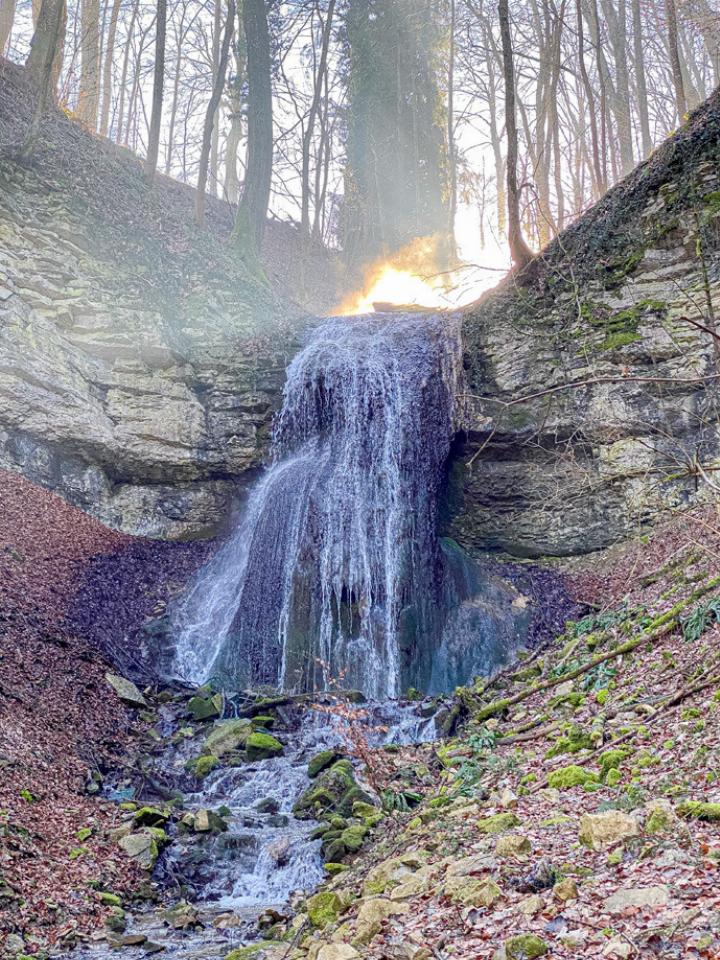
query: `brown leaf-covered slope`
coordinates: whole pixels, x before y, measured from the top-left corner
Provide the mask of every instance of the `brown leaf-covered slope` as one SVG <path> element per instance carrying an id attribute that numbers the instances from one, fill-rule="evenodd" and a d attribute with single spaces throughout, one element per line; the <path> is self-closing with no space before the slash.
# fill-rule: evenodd
<path id="1" fill-rule="evenodd" d="M 0 931 L 26 934 L 29 950 L 34 934 L 52 943 L 69 931 L 88 931 L 98 924 L 104 911 L 96 889 L 128 891 L 140 882 L 140 875 L 107 834 L 118 822 L 117 807 L 90 796 L 85 789 L 94 772 L 131 763 L 141 743 L 143 723 L 121 703 L 104 678 L 109 665 L 80 633 L 79 603 L 106 603 L 112 613 L 113 591 L 124 599 L 114 607 L 126 632 L 133 619 L 128 610 L 140 618 L 156 582 L 150 574 L 140 575 L 138 555 L 152 565 L 159 546 L 144 544 L 107 529 L 55 495 L 14 474 L 0 470 Z M 101 593 L 88 591 L 88 578 L 97 567 L 106 572 Z M 99 611 L 86 610 L 84 622 L 94 622 Z M 72 628 L 66 618 L 74 609 L 76 620 Z"/>
<path id="2" fill-rule="evenodd" d="M 336 954 L 381 960 L 484 960 L 542 955 L 554 958 L 710 958 L 720 956 L 718 865 L 720 861 L 720 516 L 709 510 L 692 512 L 623 550 L 600 556 L 573 573 L 576 592 L 596 612 L 568 628 L 561 639 L 485 687 L 482 682 L 460 693 L 469 713 L 465 729 L 428 756 L 427 748 L 407 748 L 389 757 L 405 780 L 426 797 L 413 812 L 388 818 L 374 831 L 375 845 L 329 885 L 338 893 L 337 919 L 302 943 L 311 958 L 319 943 L 341 942 L 358 952 Z M 601 842 L 596 826 L 611 820 L 613 828 Z"/>

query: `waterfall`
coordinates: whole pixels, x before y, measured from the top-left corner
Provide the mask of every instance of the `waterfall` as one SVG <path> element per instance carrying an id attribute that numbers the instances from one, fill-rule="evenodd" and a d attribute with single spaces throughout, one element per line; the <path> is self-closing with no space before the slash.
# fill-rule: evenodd
<path id="1" fill-rule="evenodd" d="M 288 368 L 281 412 L 276 419 L 269 464 L 251 492 L 235 532 L 198 577 L 173 614 L 177 643 L 174 670 L 181 678 L 198 683 L 215 677 L 234 686 L 268 684 L 290 690 L 312 690 L 335 684 L 358 688 L 372 698 L 396 697 L 418 672 L 419 639 L 435 632 L 444 587 L 437 527 L 437 499 L 453 431 L 461 352 L 457 318 L 448 315 L 380 314 L 362 317 L 329 319 L 317 328 Z"/>

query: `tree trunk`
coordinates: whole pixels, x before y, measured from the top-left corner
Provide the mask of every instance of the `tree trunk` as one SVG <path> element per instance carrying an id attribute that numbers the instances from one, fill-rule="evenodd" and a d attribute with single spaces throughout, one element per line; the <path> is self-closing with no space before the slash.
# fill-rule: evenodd
<path id="1" fill-rule="evenodd" d="M 243 193 L 236 216 L 233 238 L 242 255 L 249 261 L 258 264 L 264 235 L 271 188 L 273 155 L 273 128 L 270 43 L 265 0 L 243 0 L 243 22 L 246 44 L 248 83 L 248 145 L 246 171 Z"/>
<path id="2" fill-rule="evenodd" d="M 665 0 L 665 5 L 667 24 L 667 39 L 675 96 L 675 103 L 679 121 L 681 124 L 687 111 L 687 105 L 683 80 L 679 49 L 677 16 L 675 0 Z"/>
<path id="3" fill-rule="evenodd" d="M 5 55 L 11 34 L 15 16 L 16 4 L 16 0 L 0 0 L 0 56 Z"/>
<path id="4" fill-rule="evenodd" d="M 640 120 L 642 153 L 644 159 L 648 157 L 652 151 L 652 139 L 650 129 L 647 96 L 642 28 L 642 16 L 640 6 L 640 0 L 632 0 L 633 31 L 635 70 L 638 110 Z"/>
<path id="5" fill-rule="evenodd" d="M 498 0 L 498 10 L 502 44 L 505 91 L 505 108 L 507 141 L 508 145 L 507 154 L 508 238 L 511 256 L 515 266 L 523 268 L 534 256 L 523 238 L 520 218 L 519 195 L 517 176 L 518 137 L 517 133 L 515 99 L 515 78 L 509 17 L 508 0 Z"/>
<path id="6" fill-rule="evenodd" d="M 243 123 L 242 113 L 243 99 L 243 87 L 246 70 L 245 41 L 242 19 L 242 0 L 237 1 L 237 22 L 236 41 L 234 45 L 235 75 L 230 85 L 229 92 L 230 126 L 227 138 L 225 158 L 225 197 L 234 207 L 238 204 L 240 196 L 240 180 L 238 174 L 238 154 L 242 139 Z"/>
<path id="7" fill-rule="evenodd" d="M 92 131 L 97 129 L 99 107 L 100 61 L 100 0 L 81 0 L 81 39 L 80 43 L 81 65 L 77 111 L 78 116 L 85 126 Z"/>
<path id="8" fill-rule="evenodd" d="M 455 142 L 454 96 L 455 74 L 455 52 L 456 8 L 456 0 L 450 0 L 449 48 L 448 59 L 448 92 L 447 115 L 447 134 L 449 182 L 448 235 L 451 246 L 455 250 L 455 223 L 457 211 L 457 190 L 458 186 L 457 167 L 457 154 Z"/>
<path id="9" fill-rule="evenodd" d="M 39 140 L 41 123 L 54 99 L 56 83 L 55 70 L 59 47 L 63 44 L 65 34 L 66 12 L 65 0 L 43 0 L 31 42 L 30 52 L 26 64 L 27 73 L 37 93 L 32 119 L 21 150 L 22 159 L 28 159 L 33 153 Z"/>
<path id="10" fill-rule="evenodd" d="M 223 88 L 225 81 L 236 12 L 235 0 L 228 0 L 227 10 L 222 43 L 218 56 L 217 67 L 213 82 L 213 86 L 205 117 L 199 166 L 198 181 L 196 194 L 195 215 L 198 225 L 203 225 L 205 218 L 206 193 L 208 168 L 212 146 L 213 133 Z"/>
<path id="11" fill-rule="evenodd" d="M 597 199 L 604 191 L 604 181 L 601 161 L 597 117 L 594 94 L 586 68 L 584 50 L 584 26 L 581 0 L 576 0 L 576 13 L 578 45 L 578 57 L 581 80 L 587 101 L 590 120 L 590 126 L 592 161 L 592 172 L 594 184 L 594 192 Z"/>
<path id="12" fill-rule="evenodd" d="M 322 32 L 321 50 L 319 62 L 314 84 L 313 96 L 302 141 L 301 207 L 301 231 L 307 236 L 310 231 L 310 156 L 316 120 L 320 106 L 332 28 L 335 4 L 335 0 L 329 0 L 325 23 Z"/>
<path id="13" fill-rule="evenodd" d="M 154 179 L 157 168 L 163 101 L 165 52 L 166 39 L 167 0 L 157 0 L 156 40 L 153 91 L 151 117 L 145 166 L 145 178 L 151 183 Z"/>
<path id="14" fill-rule="evenodd" d="M 117 124 L 115 142 L 122 143 L 122 137 L 125 106 L 127 78 L 130 60 L 130 55 L 134 31 L 139 9 L 139 0 L 134 0 L 131 18 L 126 39 L 125 39 L 122 69 L 120 81 L 120 90 L 118 107 Z"/>
<path id="15" fill-rule="evenodd" d="M 120 10 L 122 0 L 113 0 L 110 17 L 103 69 L 102 99 L 100 125 L 99 131 L 102 136 L 108 136 L 111 101 L 112 97 L 112 70 L 116 36 Z"/>

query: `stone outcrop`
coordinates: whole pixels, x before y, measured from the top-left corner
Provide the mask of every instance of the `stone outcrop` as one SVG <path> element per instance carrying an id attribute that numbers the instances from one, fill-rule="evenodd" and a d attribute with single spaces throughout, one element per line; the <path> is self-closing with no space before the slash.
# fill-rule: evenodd
<path id="1" fill-rule="evenodd" d="M 261 460 L 272 415 L 280 397 L 286 364 L 294 351 L 298 325 L 266 286 L 244 274 L 240 263 L 231 274 L 218 275 L 179 263 L 176 276 L 167 274 L 167 264 L 146 251 L 147 267 L 102 239 L 110 227 L 82 214 L 75 203 L 61 200 L 35 174 L 6 163 L 0 169 L 0 466 L 16 470 L 56 491 L 112 527 L 147 536 L 175 538 L 209 535 L 226 515 L 239 483 Z M 122 248 L 125 234 L 118 228 L 117 245 Z"/>
<path id="2" fill-rule="evenodd" d="M 178 539 L 215 534 L 266 453 L 272 415 L 279 405 L 287 366 L 309 319 L 281 304 L 270 287 L 248 273 L 217 234 L 195 230 L 170 181 L 149 192 L 135 160 L 101 144 L 61 118 L 47 152 L 28 169 L 4 160 L 0 169 L 0 466 L 23 472 L 119 530 L 153 537 Z M 571 555 L 605 547 L 637 528 L 705 497 L 711 491 L 700 469 L 713 468 L 720 446 L 718 431 L 717 342 L 711 334 L 720 305 L 720 95 L 716 94 L 661 149 L 568 230 L 525 270 L 469 308 L 462 322 L 466 380 L 443 532 L 466 548 L 520 556 Z M 15 124 L 22 111 L 2 78 L 0 116 Z"/>
<path id="3" fill-rule="evenodd" d="M 718 454 L 717 342 L 704 327 L 713 328 L 720 304 L 720 95 L 714 94 L 666 144 L 549 247 L 521 276 L 511 277 L 465 315 L 464 334 L 467 387 L 465 433 L 453 471 L 449 533 L 464 545 L 530 556 L 575 554 L 597 549 L 624 538 L 633 529 L 712 493 L 693 461 L 711 466 Z M 591 386 L 557 390 L 570 382 L 596 380 Z"/>

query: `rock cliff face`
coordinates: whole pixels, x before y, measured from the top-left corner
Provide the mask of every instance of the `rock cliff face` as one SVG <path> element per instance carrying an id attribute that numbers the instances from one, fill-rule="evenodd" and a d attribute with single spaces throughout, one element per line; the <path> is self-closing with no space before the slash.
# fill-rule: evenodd
<path id="1" fill-rule="evenodd" d="M 712 336 L 720 306 L 720 97 L 716 94 L 652 157 L 559 238 L 522 276 L 511 278 L 468 311 L 464 324 L 467 387 L 466 428 L 452 472 L 449 533 L 465 545 L 529 556 L 583 553 L 623 539 L 635 528 L 714 493 L 701 471 L 712 477 L 720 447 L 717 339 Z M 565 390 L 565 384 L 590 380 L 593 384 Z"/>
<path id="2" fill-rule="evenodd" d="M 144 184 L 137 161 L 94 139 L 60 115 L 49 123 L 44 147 L 28 168 L 6 159 L 0 164 L 0 464 L 54 489 L 111 526 L 131 533 L 172 538 L 208 535 L 228 513 L 229 499 L 263 456 L 265 437 L 303 321 L 300 310 L 283 304 L 266 283 L 248 273 L 216 231 L 195 229 L 178 186 L 163 180 L 151 190 Z M 7 65 L 0 73 L 0 143 L 13 141 L 13 128 L 22 130 L 22 76 Z"/>
<path id="3" fill-rule="evenodd" d="M 31 210 L 4 181 L 0 203 L 0 390 L 0 464 L 53 488 L 115 528 L 151 536 L 176 537 L 208 533 L 227 512 L 227 500 L 236 478 L 257 464 L 263 452 L 262 438 L 280 391 L 294 336 L 286 330 L 272 339 L 271 304 L 244 304 L 230 291 L 204 290 L 200 296 L 182 295 L 163 305 L 149 306 L 135 282 L 93 253 L 91 241 L 78 220 L 48 209 L 37 197 Z M 255 325 L 263 331 L 248 330 L 248 319 Z"/>
<path id="4" fill-rule="evenodd" d="M 168 180 L 147 189 L 135 160 L 85 134 L 64 117 L 53 119 L 42 151 L 29 168 L 0 159 L 0 466 L 20 471 L 116 528 L 148 536 L 179 539 L 213 534 L 228 514 L 230 503 L 262 460 L 273 412 L 280 404 L 286 366 L 308 321 L 241 266 L 227 242 L 227 213 L 210 203 L 211 231 L 192 227 L 189 198 Z M 720 96 L 714 96 L 659 151 L 559 238 L 520 276 L 511 277 L 467 312 L 463 326 L 467 391 L 464 422 L 454 450 L 445 533 L 470 548 L 527 556 L 580 554 L 620 540 L 633 529 L 707 496 L 718 450 L 717 348 L 712 332 L 720 305 Z M 21 78 L 0 74 L 0 146 L 23 128 Z"/>

